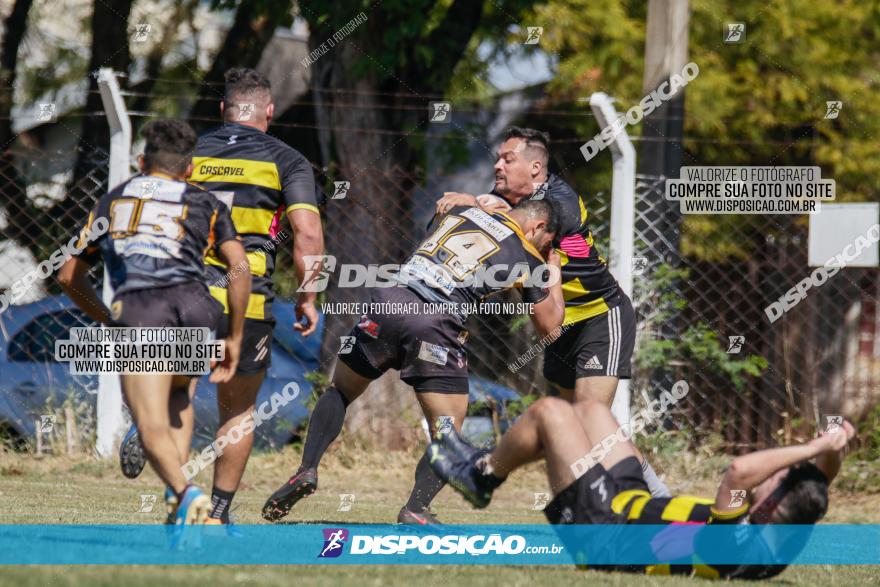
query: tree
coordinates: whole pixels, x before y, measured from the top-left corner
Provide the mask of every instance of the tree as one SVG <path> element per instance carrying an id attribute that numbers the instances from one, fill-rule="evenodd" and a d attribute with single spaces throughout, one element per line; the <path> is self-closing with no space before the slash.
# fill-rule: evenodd
<path id="1" fill-rule="evenodd" d="M 327 230 L 333 250 L 352 262 L 375 263 L 398 259 L 412 249 L 415 230 L 409 217 L 411 195 L 424 165 L 425 147 L 422 136 L 428 129 L 428 101 L 441 100 L 451 83 L 457 65 L 480 37 L 502 34 L 509 23 L 509 14 L 500 15 L 492 10 L 494 3 L 463 0 L 440 2 L 426 0 L 386 2 L 379 9 L 363 13 L 365 20 L 335 42 L 332 37 L 365 9 L 367 3 L 350 0 L 343 2 L 313 2 L 299 6 L 310 27 L 309 47 L 313 54 L 323 53 L 310 63 L 315 109 L 324 164 L 336 163 L 339 178 L 351 181 L 350 196 L 338 206 L 327 205 Z M 517 13 L 527 2 L 510 3 L 509 12 Z"/>
<path id="2" fill-rule="evenodd" d="M 129 110 L 134 112 L 149 111 L 155 104 L 153 93 L 156 88 L 157 80 L 163 73 L 163 62 L 168 52 L 168 48 L 173 46 L 177 41 L 178 29 L 183 22 L 191 22 L 199 0 L 174 0 L 169 8 L 169 12 L 163 22 L 161 34 L 144 57 L 145 61 L 144 70 L 144 78 L 139 82 L 130 86 L 131 91 L 136 95 L 129 104 Z M 193 64 L 187 63 L 183 67 L 189 70 L 187 73 L 192 76 Z M 136 123 L 140 120 L 136 118 L 131 122 Z M 174 90 L 179 92 L 179 87 Z"/>
<path id="3" fill-rule="evenodd" d="M 289 26 L 292 21 L 292 4 L 290 0 L 241 0 L 237 8 L 234 21 L 213 61 L 210 69 L 202 80 L 197 101 L 190 113 L 190 117 L 197 126 L 205 126 L 198 118 L 216 118 L 218 114 L 218 103 L 222 96 L 221 84 L 224 80 L 224 73 L 231 67 L 254 67 L 258 62 L 265 48 L 279 26 Z M 214 3 L 215 8 L 229 7 L 231 3 L 225 0 L 221 0 Z"/>
<path id="4" fill-rule="evenodd" d="M 306 64 L 311 73 L 316 124 L 325 167 L 333 164 L 334 179 L 351 182 L 347 198 L 328 201 L 325 215 L 328 252 L 347 263 L 372 264 L 401 261 L 415 247 L 423 227 L 414 225 L 411 196 L 422 178 L 426 153 L 424 136 L 429 126 L 429 101 L 452 101 L 454 126 L 455 101 L 462 93 L 448 94 L 460 63 L 469 63 L 480 40 L 503 38 L 522 10 L 532 2 L 521 0 L 505 3 L 503 8 L 491 1 L 459 0 L 388 0 L 372 11 L 367 2 L 347 0 L 300 3 L 300 9 L 310 28 L 309 47 L 312 58 Z M 353 320 L 349 316 L 327 315 L 323 355 L 330 361 L 338 348 L 339 337 L 347 334 Z M 335 301 L 367 301 L 365 292 L 337 288 L 332 280 L 328 296 Z M 390 384 L 374 391 L 387 406 L 395 405 Z"/>
<path id="5" fill-rule="evenodd" d="M 9 14 L 3 22 L 4 35 L 0 52 L 0 176 L 5 185 L 0 191 L 0 202 L 7 216 L 7 236 L 17 240 L 23 235 L 28 233 L 28 229 L 35 216 L 32 212 L 26 197 L 25 186 L 14 164 L 10 148 L 15 137 L 12 131 L 11 113 L 16 82 L 19 47 L 26 31 L 27 20 L 33 0 L 16 0 Z"/>
<path id="6" fill-rule="evenodd" d="M 838 200 L 877 200 L 873 179 L 880 170 L 876 152 L 880 107 L 872 97 L 875 83 L 880 7 L 875 3 L 793 0 L 781 3 L 763 3 L 757 0 L 691 2 L 688 57 L 699 66 L 699 75 L 688 84 L 682 165 L 730 165 L 821 166 L 823 176 L 836 179 Z M 681 256 L 693 274 L 676 293 L 689 326 L 676 337 L 661 335 L 653 341 L 646 335 L 640 344 L 641 351 L 665 350 L 652 365 L 668 364 L 670 355 L 688 359 L 693 364 L 719 355 L 716 336 L 701 327 L 701 322 L 717 333 L 749 333 L 750 347 L 769 359 L 771 367 L 760 380 L 751 380 L 746 394 L 713 394 L 708 400 L 725 411 L 728 438 L 741 442 L 766 442 L 777 429 L 792 429 L 790 419 L 798 414 L 816 417 L 816 410 L 830 405 L 825 381 L 843 380 L 843 362 L 831 354 L 820 336 L 827 332 L 846 337 L 817 298 L 781 327 L 767 328 L 763 308 L 784 293 L 793 271 L 807 270 L 803 257 L 806 217 L 790 215 L 686 215 L 681 224 Z M 568 26 L 547 28 L 541 47 L 558 55 L 557 78 L 548 86 L 551 95 L 561 100 L 572 96 L 571 87 L 592 91 L 601 89 L 618 98 L 621 113 L 639 102 L 642 96 L 645 2 L 641 0 L 611 0 L 598 7 L 586 0 L 547 0 L 535 9 L 533 19 L 538 22 L 566 22 Z M 707 390 L 725 385 L 719 374 L 735 375 L 718 364 L 697 374 Z M 724 42 L 727 23 L 745 22 L 745 40 L 737 44 Z M 840 100 L 844 106 L 836 119 L 825 119 L 827 101 Z M 576 125 L 575 136 L 591 137 L 597 130 L 589 121 Z M 648 254 L 668 255 L 667 242 L 655 238 Z M 598 157 L 580 168 L 587 174 L 605 165 Z M 641 315 L 650 317 L 652 299 L 640 306 Z M 640 206 L 637 224 L 645 222 L 647 206 Z M 642 128 L 628 128 L 629 135 L 646 137 Z"/>
<path id="7" fill-rule="evenodd" d="M 689 56 L 700 67 L 700 75 L 688 85 L 684 165 L 820 165 L 825 176 L 836 178 L 838 199 L 858 201 L 876 199 L 873 179 L 880 171 L 875 138 L 880 130 L 880 105 L 872 98 L 880 22 L 880 5 L 853 1 L 803 0 L 767 4 L 758 0 L 728 0 L 712 3 L 692 2 L 689 36 Z M 549 0 L 536 6 L 529 19 L 535 22 L 565 22 L 566 26 L 546 27 L 540 47 L 558 56 L 557 75 L 547 88 L 554 99 L 571 99 L 601 90 L 619 98 L 618 110 L 622 112 L 641 100 L 646 6 L 644 0 L 611 0 L 599 4 L 585 0 Z M 732 226 L 747 230 L 758 216 L 687 217 L 683 225 L 682 252 L 713 260 L 749 254 Z M 722 41 L 725 22 L 746 21 L 746 38 L 743 44 L 727 44 Z M 837 119 L 825 121 L 826 100 L 843 100 L 843 110 Z M 577 125 L 576 135 L 589 137 L 597 131 L 591 121 Z M 641 128 L 629 128 L 631 136 L 641 135 Z"/>
<path id="8" fill-rule="evenodd" d="M 0 49 L 0 100 L 0 143 L 4 152 L 8 147 L 8 143 L 13 139 L 12 124 L 10 117 L 13 101 L 13 92 L 16 86 L 17 65 L 19 48 L 27 27 L 27 18 L 34 0 L 16 0 L 12 9 L 4 21 L 3 26 L 4 35 Z"/>
<path id="9" fill-rule="evenodd" d="M 106 118 L 95 114 L 104 110 L 98 87 L 96 73 L 99 68 L 108 67 L 117 72 L 128 73 L 130 63 L 129 38 L 130 33 L 128 22 L 131 11 L 133 0 L 117 0 L 111 3 L 95 0 L 91 22 L 92 40 L 88 70 L 89 74 L 89 91 L 85 106 L 86 115 L 82 121 L 75 165 L 67 198 L 53 207 L 49 216 L 61 218 L 66 216 L 73 221 L 79 221 L 90 207 L 90 198 L 94 197 L 95 186 L 103 183 L 103 177 L 92 176 L 92 181 L 87 181 L 97 165 L 106 157 L 110 134 Z M 123 79 L 121 85 L 126 86 Z M 74 216 L 70 218 L 72 209 Z"/>

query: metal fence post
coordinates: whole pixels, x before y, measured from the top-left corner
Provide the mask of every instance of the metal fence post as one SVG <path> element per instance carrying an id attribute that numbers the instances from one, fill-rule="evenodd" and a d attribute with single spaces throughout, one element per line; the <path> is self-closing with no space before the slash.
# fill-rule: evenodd
<path id="1" fill-rule="evenodd" d="M 634 148 L 625 129 L 622 129 L 609 145 L 613 163 L 610 234 L 610 270 L 617 280 L 622 290 L 632 299 L 633 295 L 633 279 L 632 266 L 634 246 L 635 182 L 636 157 Z M 604 93 L 598 92 L 591 95 L 590 104 L 601 130 L 620 117 L 613 105 L 611 97 Z M 623 426 L 629 422 L 630 406 L 630 393 L 629 380 L 620 380 L 612 407 L 612 411 L 619 423 Z"/>
<path id="2" fill-rule="evenodd" d="M 108 181 L 110 190 L 130 176 L 130 155 L 132 139 L 132 131 L 130 121 L 115 74 L 111 68 L 101 68 L 98 72 L 98 84 L 111 135 Z M 101 373 L 99 377 L 99 384 L 97 402 L 97 432 L 96 451 L 99 456 L 106 458 L 114 454 L 125 425 L 123 414 L 123 405 L 119 378 L 117 374 Z M 109 274 L 105 269 L 104 274 L 102 298 L 108 308 L 112 302 L 113 294 L 109 281 Z"/>

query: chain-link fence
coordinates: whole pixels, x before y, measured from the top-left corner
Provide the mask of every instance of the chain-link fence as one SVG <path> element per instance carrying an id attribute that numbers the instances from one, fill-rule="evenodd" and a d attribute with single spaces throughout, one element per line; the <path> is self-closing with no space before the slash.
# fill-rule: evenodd
<path id="1" fill-rule="evenodd" d="M 78 430 L 78 438 L 69 438 L 68 443 L 94 439 L 94 399 L 97 392 L 97 377 L 68 374 L 66 365 L 54 362 L 55 341 L 67 337 L 70 328 L 91 325 L 92 321 L 80 311 L 71 309 L 64 298 L 53 298 L 61 293 L 54 276 L 64 257 L 60 254 L 83 224 L 96 201 L 107 190 L 108 162 L 106 151 L 94 150 L 86 160 L 90 169 L 71 186 L 74 151 L 25 148 L 4 153 L 0 173 L 0 295 L 4 296 L 0 309 L 0 327 L 5 343 L 0 352 L 3 361 L 0 388 L 4 401 L 0 403 L 0 442 L 12 441 L 17 445 L 32 437 L 39 440 L 56 438 L 60 430 Z M 66 422 L 70 414 L 76 414 L 77 426 Z M 58 417 L 65 427 L 52 426 Z"/>
<path id="2" fill-rule="evenodd" d="M 639 337 L 635 355 L 634 404 L 639 405 L 644 394 L 651 398 L 680 378 L 688 381 L 690 390 L 680 414 L 666 420 L 666 425 L 692 429 L 703 435 L 716 433 L 732 450 L 783 442 L 810 431 L 827 415 L 861 416 L 878 402 L 877 385 L 880 380 L 880 343 L 874 344 L 877 269 L 844 269 L 773 324 L 763 310 L 812 271 L 806 260 L 808 232 L 807 216 L 776 215 L 686 217 L 670 223 L 668 214 L 657 214 L 657 208 L 671 205 L 663 199 L 664 178 L 639 176 L 636 189 L 635 282 L 634 301 L 639 317 Z M 343 263 L 400 263 L 425 235 L 426 223 L 436 197 L 418 188 L 423 179 L 400 169 L 386 172 L 372 171 L 353 180 L 347 200 L 328 201 L 327 247 Z M 540 358 L 513 372 L 506 367 L 539 341 L 529 321 L 521 316 L 487 314 L 470 317 L 469 366 L 473 376 L 499 382 L 524 395 L 550 392 L 541 375 Z M 599 251 L 608 252 L 610 196 L 603 193 L 585 198 Z M 328 300 L 368 301 L 368 291 L 331 289 Z M 356 317 L 328 319 L 329 334 L 345 335 Z M 406 199 L 376 200 L 377 193 L 406 194 Z"/>
<path id="3" fill-rule="evenodd" d="M 813 271 L 807 261 L 808 222 L 806 216 L 780 215 L 724 216 L 683 216 L 679 226 L 667 226 L 654 210 L 671 204 L 663 199 L 664 178 L 641 176 L 636 183 L 636 253 L 646 269 L 636 277 L 635 300 L 641 321 L 637 346 L 638 386 L 650 386 L 652 382 L 681 378 L 691 383 L 684 410 L 686 425 L 702 433 L 716 432 L 730 445 L 741 448 L 791 441 L 794 436 L 808 433 L 828 415 L 862 416 L 880 400 L 880 354 L 875 341 L 877 285 L 880 274 L 877 269 L 844 269 L 810 292 L 803 301 L 772 323 L 764 310 Z M 680 250 L 673 244 L 680 237 Z"/>
<path id="4" fill-rule="evenodd" d="M 109 166 L 106 152 L 97 149 L 86 159 L 89 170 L 71 186 L 71 168 L 58 172 L 57 165 L 64 167 L 73 163 L 70 153 L 37 149 L 5 153 L 4 164 L 0 166 L 0 202 L 2 237 L 0 244 L 0 289 L 9 305 L 19 305 L 42 299 L 49 295 L 60 293 L 60 289 L 54 279 L 59 257 L 53 255 L 74 237 L 100 196 L 106 192 Z"/>

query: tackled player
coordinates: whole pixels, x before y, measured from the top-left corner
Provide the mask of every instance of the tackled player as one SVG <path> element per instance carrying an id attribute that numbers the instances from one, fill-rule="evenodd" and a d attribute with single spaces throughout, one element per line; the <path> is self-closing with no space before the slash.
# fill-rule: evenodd
<path id="1" fill-rule="evenodd" d="M 828 505 L 828 486 L 840 470 L 844 449 L 856 433 L 850 422 L 803 444 L 757 451 L 735 458 L 721 479 L 714 499 L 689 496 L 652 497 L 642 471 L 643 457 L 630 439 L 607 444 L 604 439 L 619 438 L 619 426 L 607 405 L 591 399 L 571 404 L 558 398 L 544 398 L 534 403 L 507 431 L 493 452 L 479 450 L 462 441 L 454 430 L 444 430 L 428 448 L 430 463 L 435 472 L 478 508 L 487 507 L 494 491 L 517 468 L 543 458 L 553 499 L 543 510 L 550 524 L 647 524 L 651 525 L 756 524 L 813 525 L 825 515 Z M 650 549 L 654 559 L 669 562 L 651 565 L 602 565 L 603 570 L 620 570 L 653 574 L 681 574 L 715 578 L 763 579 L 778 575 L 785 567 L 784 557 L 795 555 L 803 546 L 806 532 L 780 532 L 740 537 L 724 533 L 711 545 L 709 539 L 674 531 L 657 533 L 648 544 L 624 532 L 621 539 L 596 544 L 589 541 L 567 545 L 570 554 L 594 559 L 599 551 L 611 559 L 623 561 L 636 549 Z M 738 551 L 748 564 L 705 564 L 700 554 L 702 548 L 711 548 L 711 552 Z M 610 447 L 596 464 L 585 470 L 574 465 L 597 447 Z"/>
<path id="2" fill-rule="evenodd" d="M 534 304 L 531 318 L 542 337 L 560 327 L 564 308 L 558 273 L 559 258 L 550 246 L 560 226 L 556 210 L 548 201 L 531 200 L 514 207 L 509 213 L 490 214 L 477 207 L 458 207 L 434 219 L 433 230 L 401 269 L 399 287 L 372 288 L 371 298 L 374 304 L 447 305 L 462 309 L 509 288 L 519 288 L 525 302 Z M 467 409 L 469 392 L 465 324 L 468 315 L 460 312 L 434 313 L 425 312 L 404 316 L 376 312 L 365 314 L 351 332 L 354 347 L 340 353 L 332 384 L 321 396 L 311 416 L 302 461 L 297 472 L 269 498 L 263 508 L 263 518 L 274 522 L 286 516 L 296 502 L 317 490 L 317 470 L 321 457 L 342 429 L 347 407 L 363 393 L 369 384 L 389 369 L 399 369 L 402 380 L 413 387 L 433 435 L 439 416 L 451 417 L 453 427 L 459 431 Z M 438 524 L 428 506 L 444 485 L 431 470 L 426 457 L 418 462 L 412 494 L 398 516 L 399 523 Z M 522 274 L 523 266 L 531 276 L 544 270 L 552 272 L 546 287 Z M 479 271 L 496 276 L 494 280 L 478 280 L 471 277 Z M 548 267 L 539 251 L 549 251 Z M 447 278 L 434 279 L 441 274 Z"/>

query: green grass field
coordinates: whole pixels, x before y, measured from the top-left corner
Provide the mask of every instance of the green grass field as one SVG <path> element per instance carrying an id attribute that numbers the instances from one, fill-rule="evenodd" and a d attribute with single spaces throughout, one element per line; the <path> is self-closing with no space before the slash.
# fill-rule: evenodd
<path id="1" fill-rule="evenodd" d="M 60 586 L 185 584 L 218 587 L 229 585 L 440 585 L 557 585 L 574 581 L 599 585 L 681 585 L 708 584 L 699 579 L 659 577 L 580 571 L 571 567 L 385 566 L 304 567 L 258 566 L 51 567 L 0 567 L 0 585 L 45 585 Z M 162 522 L 161 485 L 149 469 L 136 481 L 124 479 L 113 461 L 101 462 L 89 457 L 36 456 L 0 452 L 0 523 L 143 523 L 156 524 Z M 288 519 L 308 523 L 351 522 L 393 523 L 409 491 L 417 452 L 368 451 L 360 448 L 334 448 L 321 466 L 320 491 L 294 509 Z M 448 523 L 545 523 L 541 512 L 533 510 L 536 493 L 547 491 L 541 466 L 533 466 L 513 476 L 486 510 L 475 511 L 449 489 L 442 491 L 433 508 Z M 234 517 L 238 523 L 261 523 L 259 512 L 266 497 L 289 476 L 300 457 L 292 447 L 280 453 L 258 454 L 251 460 L 242 486 L 234 501 Z M 713 494 L 715 476 L 722 470 L 728 458 L 677 452 L 673 455 L 658 454 L 653 458 L 656 468 L 666 472 L 668 484 L 675 493 Z M 772 582 L 779 584 L 829 586 L 880 584 L 880 567 L 847 567 L 809 566 L 788 569 Z M 827 522 L 880 524 L 880 494 L 833 492 Z M 138 513 L 142 494 L 157 494 L 158 502 L 153 513 Z M 337 512 L 340 493 L 356 495 L 351 512 Z M 203 474 L 196 482 L 208 487 L 211 481 Z"/>

